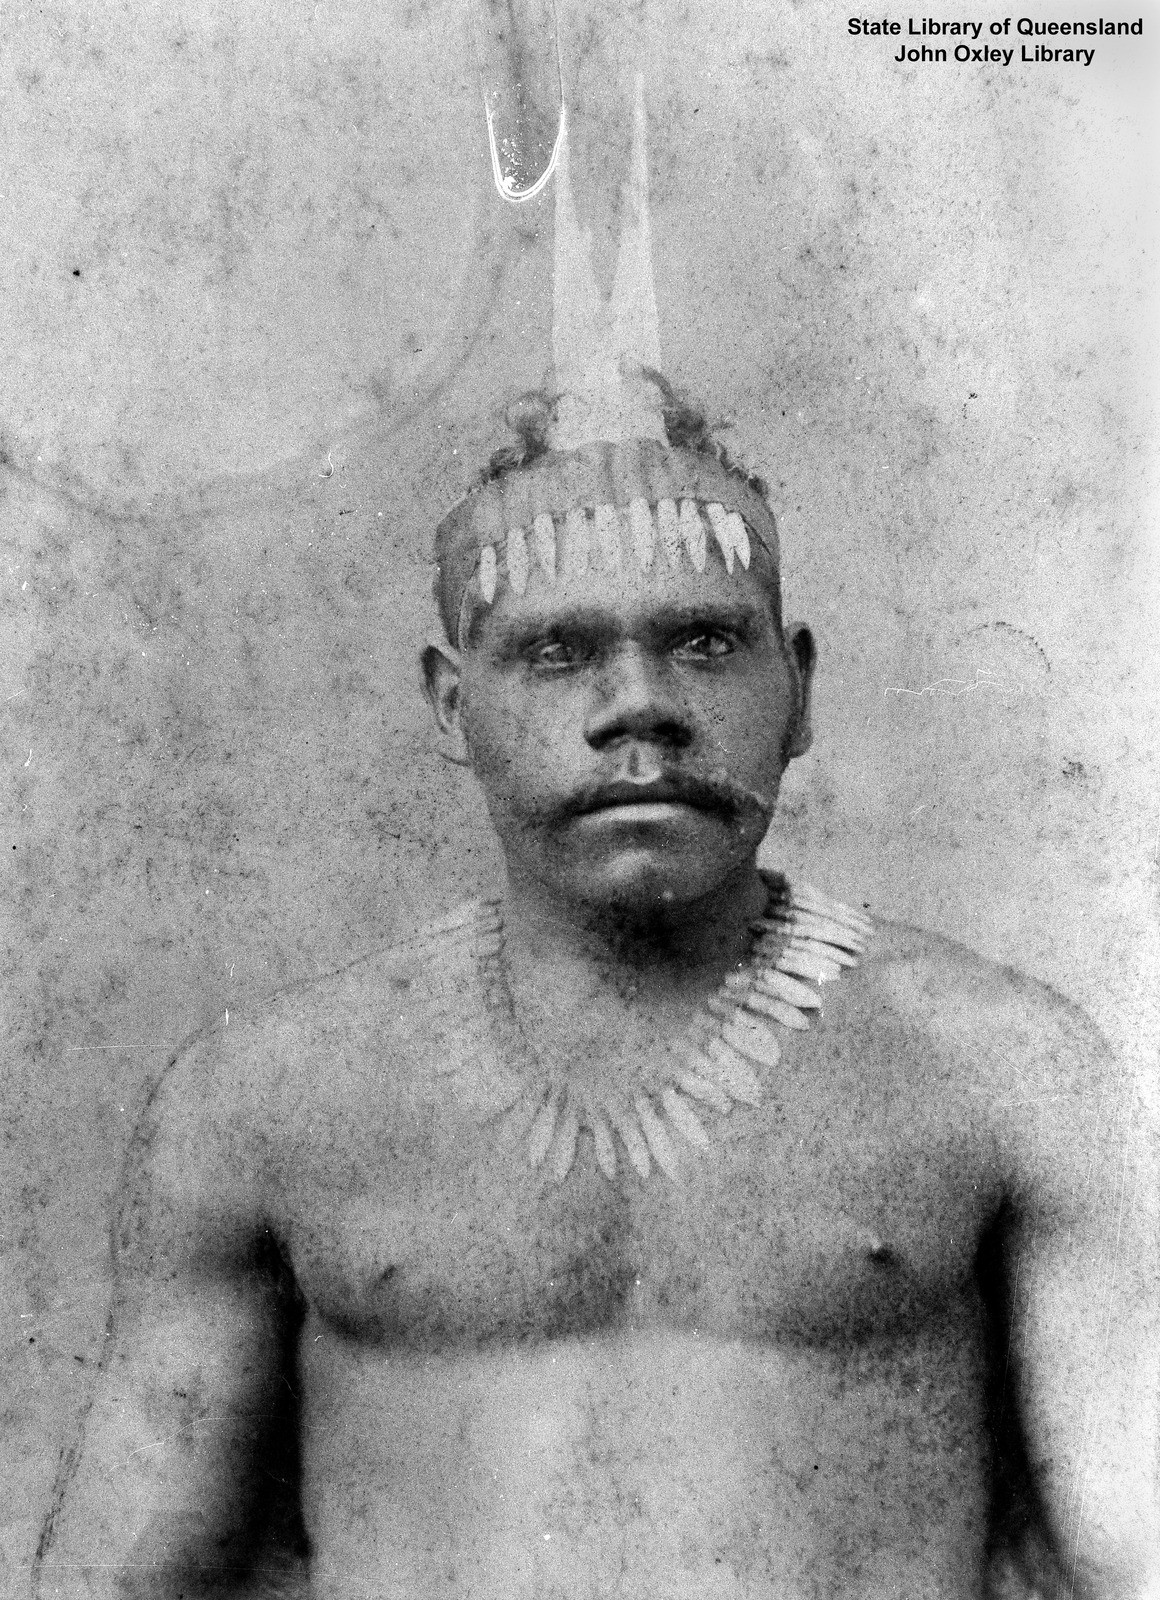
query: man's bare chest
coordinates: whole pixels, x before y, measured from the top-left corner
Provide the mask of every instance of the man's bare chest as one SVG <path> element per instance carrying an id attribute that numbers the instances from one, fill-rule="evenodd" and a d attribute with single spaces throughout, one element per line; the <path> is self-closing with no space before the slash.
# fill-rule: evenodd
<path id="1" fill-rule="evenodd" d="M 432 1104 L 408 1131 L 386 1130 L 373 1115 L 340 1117 L 284 1177 L 277 1224 L 302 1292 L 318 1314 L 349 1338 L 411 1349 L 470 1348 L 630 1329 L 665 1329 L 717 1337 L 832 1345 L 896 1337 L 961 1305 L 992 1205 L 973 1144 L 931 1107 L 893 1105 L 888 1097 L 822 1083 L 705 1121 L 711 1138 L 704 1151 L 683 1150 L 678 1181 L 656 1170 L 645 1180 L 624 1163 L 613 1182 L 601 1171 L 590 1139 L 581 1136 L 571 1168 L 561 1182 L 525 1160 L 526 1131 L 517 1118 L 479 1118 L 452 1104 Z"/>

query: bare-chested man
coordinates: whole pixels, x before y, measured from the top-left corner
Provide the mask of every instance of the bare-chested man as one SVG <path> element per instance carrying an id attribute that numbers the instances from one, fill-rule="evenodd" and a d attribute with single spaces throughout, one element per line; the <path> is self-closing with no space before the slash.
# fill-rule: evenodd
<path id="1" fill-rule="evenodd" d="M 232 1592 L 250 1555 L 281 1397 L 296 1396 L 300 1502 L 312 1592 L 322 1600 L 796 1600 L 812 1597 L 975 1600 L 986 1594 L 1009 1457 L 1022 1460 L 1034 1512 L 1078 1595 L 1140 1599 L 1159 1592 L 1154 1194 L 1094 1029 L 1054 993 L 938 937 L 878 921 L 756 865 L 786 763 L 807 748 L 814 647 L 808 629 L 782 627 L 774 523 L 759 491 L 669 406 L 671 438 L 535 453 L 494 475 L 440 530 L 440 599 L 449 642 L 424 657 L 434 714 L 481 782 L 507 866 L 501 902 L 473 905 L 413 940 L 276 999 L 195 1042 L 163 1075 L 135 1144 L 116 1242 L 119 1285 L 110 1351 L 79 1450 L 65 1469 L 38 1579 L 44 1598 Z"/>

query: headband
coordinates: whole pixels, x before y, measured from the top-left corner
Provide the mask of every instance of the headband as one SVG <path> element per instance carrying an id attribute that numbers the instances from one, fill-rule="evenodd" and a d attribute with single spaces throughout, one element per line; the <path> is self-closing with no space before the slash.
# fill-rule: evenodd
<path id="1" fill-rule="evenodd" d="M 651 439 L 591 444 L 569 452 L 549 451 L 525 467 L 513 468 L 474 491 L 441 521 L 435 537 L 442 609 L 453 630 L 468 586 L 478 573 L 480 596 L 489 604 L 503 580 L 521 595 L 534 568 L 552 583 L 558 573 L 615 570 L 630 560 L 646 571 L 660 553 L 674 566 L 686 558 L 697 572 L 705 569 L 709 549 L 716 544 L 730 573 L 736 561 L 749 568 L 751 534 L 763 545 L 776 565 L 778 554 L 776 522 L 761 495 L 742 477 L 708 454 L 665 446 Z"/>

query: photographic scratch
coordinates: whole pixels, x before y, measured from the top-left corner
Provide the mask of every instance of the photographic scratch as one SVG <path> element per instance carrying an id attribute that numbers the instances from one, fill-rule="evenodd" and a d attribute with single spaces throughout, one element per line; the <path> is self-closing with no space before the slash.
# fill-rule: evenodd
<path id="1" fill-rule="evenodd" d="M 558 129 L 548 162 L 541 174 L 530 186 L 521 189 L 518 173 L 518 158 L 511 153 L 510 141 L 501 141 L 504 147 L 502 158 L 500 146 L 497 142 L 494 113 L 485 98 L 485 108 L 494 181 L 501 198 L 513 204 L 519 204 L 533 199 L 540 194 L 556 170 L 565 129 L 565 115 L 561 108 Z M 503 170 L 510 164 L 511 170 Z"/>
<path id="2" fill-rule="evenodd" d="M 171 1047 L 166 1043 L 142 1043 L 138 1044 L 92 1044 L 66 1047 L 66 1053 L 81 1053 L 89 1051 L 122 1051 L 167 1050 Z"/>
<path id="3" fill-rule="evenodd" d="M 539 196 L 557 168 L 565 135 L 565 113 L 554 0 L 517 0 L 499 12 L 482 0 L 475 9 L 475 44 L 487 128 L 493 178 L 497 193 L 507 203 L 520 204 Z"/>
<path id="4" fill-rule="evenodd" d="M 951 698 L 958 698 L 982 688 L 989 688 L 1002 693 L 1012 693 L 1040 697 L 1042 692 L 1012 679 L 1003 679 L 979 668 L 973 680 L 954 678 L 941 678 L 919 689 L 889 685 L 884 687 L 884 698 L 889 696 L 921 698 L 941 695 Z"/>

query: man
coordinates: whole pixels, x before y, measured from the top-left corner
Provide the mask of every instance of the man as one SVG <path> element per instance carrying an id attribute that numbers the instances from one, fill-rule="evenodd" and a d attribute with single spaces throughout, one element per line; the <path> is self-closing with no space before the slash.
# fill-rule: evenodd
<path id="1" fill-rule="evenodd" d="M 135 1142 L 117 1236 L 118 1292 L 106 1364 L 79 1449 L 66 1462 L 43 1542 L 40 1596 L 183 1595 L 241 1588 L 275 1478 L 288 1478 L 319 1600 L 725 1600 L 983 1596 L 1016 1504 L 1082 1596 L 1139 1598 L 1158 1593 L 1156 1193 L 1097 1037 L 1059 998 L 940 939 L 883 923 L 757 866 L 785 766 L 810 744 L 811 634 L 782 624 L 776 527 L 759 482 L 740 473 L 658 374 L 659 342 L 650 248 L 641 80 L 613 294 L 604 306 L 571 197 L 563 125 L 557 148 L 553 324 L 556 396 L 523 404 L 513 419 L 522 441 L 439 526 L 437 597 L 447 640 L 424 653 L 425 684 L 440 730 L 481 783 L 505 860 L 504 894 L 223 1025 L 179 1055 L 159 1083 Z"/>
<path id="2" fill-rule="evenodd" d="M 441 528 L 439 597 L 449 641 L 425 652 L 425 683 L 439 725 L 481 782 L 507 866 L 502 902 L 469 906 L 433 930 L 224 1024 L 179 1055 L 159 1085 L 136 1141 L 117 1239 L 119 1293 L 102 1383 L 47 1527 L 38 1593 L 47 1598 L 241 1592 L 286 1398 L 292 1393 L 311 1592 L 327 1600 L 549 1597 L 977 1597 L 989 1592 L 1010 1455 L 1022 1462 L 1044 1538 L 1078 1596 L 1157 1595 L 1157 1359 L 1153 1191 L 1094 1030 L 1059 997 L 940 938 L 877 921 L 757 867 L 785 764 L 808 747 L 812 638 L 781 623 L 774 522 L 759 492 L 666 395 L 664 437 L 550 450 L 524 418 L 531 445 L 457 509 Z"/>

